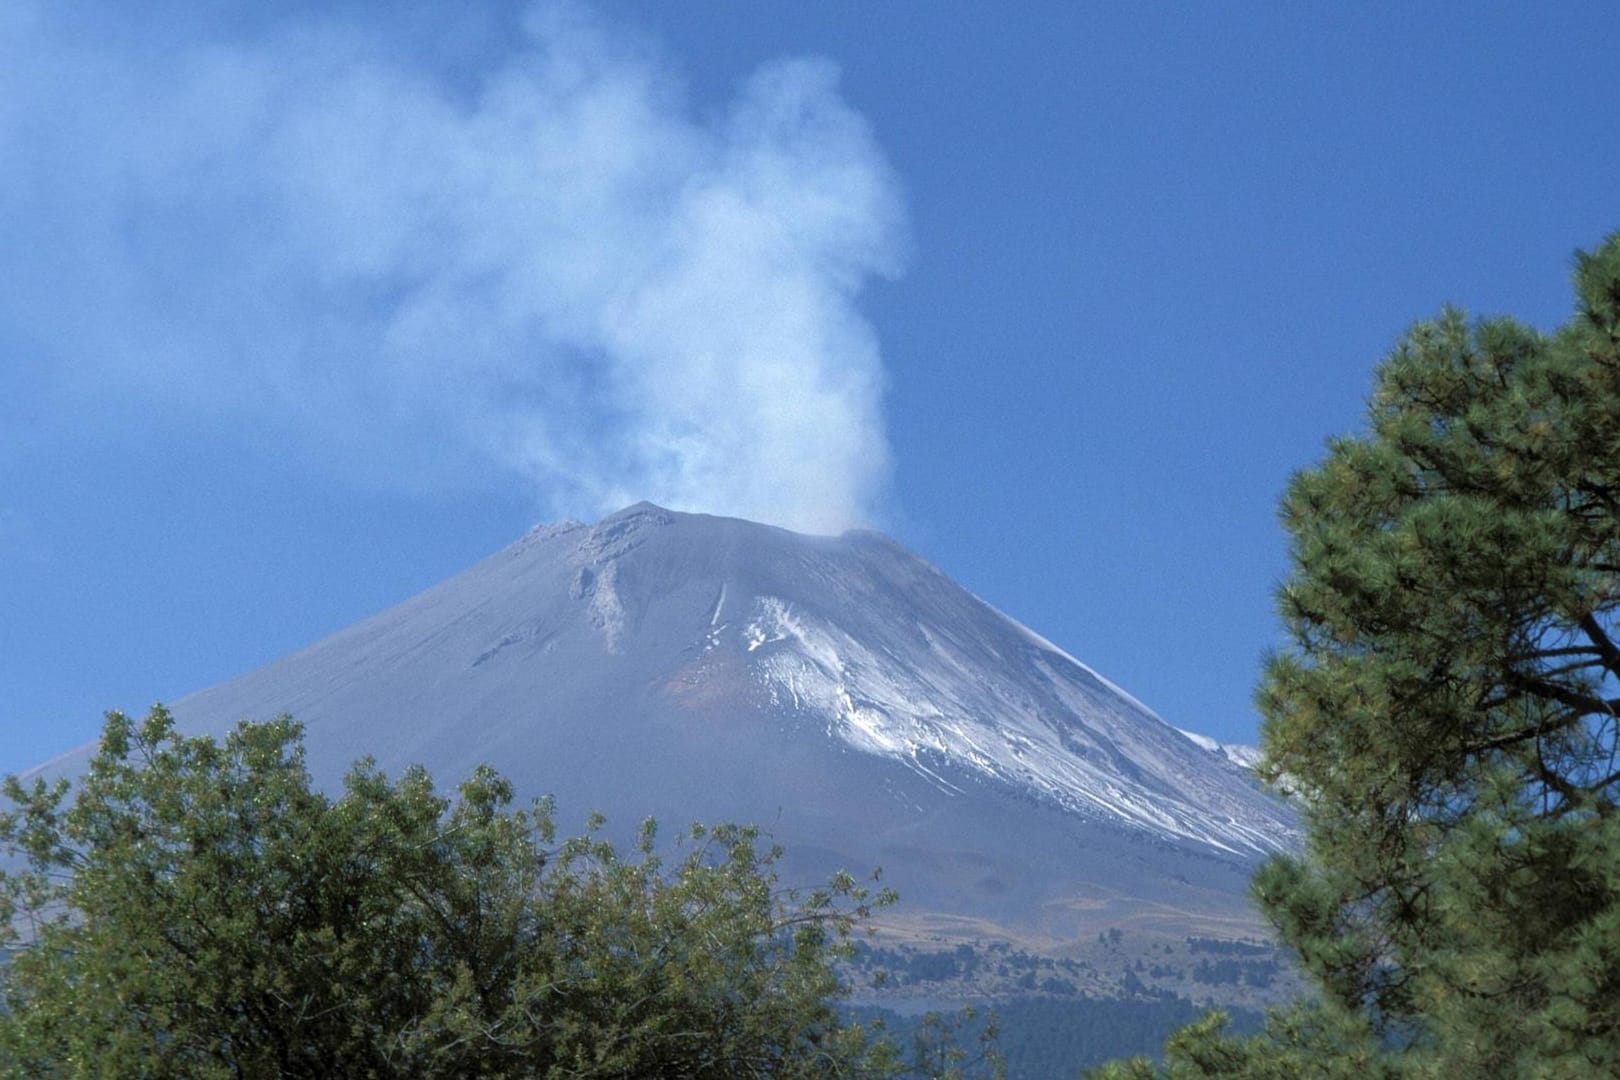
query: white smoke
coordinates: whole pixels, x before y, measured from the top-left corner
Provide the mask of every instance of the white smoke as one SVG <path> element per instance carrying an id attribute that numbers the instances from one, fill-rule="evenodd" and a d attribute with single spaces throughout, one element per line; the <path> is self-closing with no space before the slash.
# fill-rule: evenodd
<path id="1" fill-rule="evenodd" d="M 783 60 L 760 67 L 723 110 L 700 112 L 658 54 L 569 7 L 537 9 L 522 40 L 493 57 L 488 69 L 453 78 L 354 25 L 305 17 L 159 40 L 127 23 L 84 35 L 43 6 L 0 15 L 0 229 L 0 332 L 81 399 L 132 402 L 204 424 L 254 426 L 376 480 L 488 485 L 491 471 L 521 478 L 550 511 L 592 514 L 641 498 L 825 532 L 862 520 L 881 496 L 890 467 L 881 411 L 883 372 L 875 336 L 855 304 L 867 279 L 899 272 L 904 218 L 896 183 L 864 121 L 840 99 L 834 66 L 819 60 Z"/>

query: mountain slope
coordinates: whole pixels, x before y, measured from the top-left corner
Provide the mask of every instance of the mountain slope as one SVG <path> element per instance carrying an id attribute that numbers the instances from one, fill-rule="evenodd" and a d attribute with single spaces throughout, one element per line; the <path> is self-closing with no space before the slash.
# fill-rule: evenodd
<path id="1" fill-rule="evenodd" d="M 884 867 L 913 910 L 946 925 L 1021 927 L 1064 938 L 1119 919 L 1253 926 L 1242 891 L 1255 858 L 1295 842 L 1289 809 L 1259 791 L 1244 769 L 1192 741 L 1081 663 L 969 594 L 912 553 L 874 532 L 812 538 L 739 520 L 679 514 L 641 503 L 593 525 L 547 525 L 458 576 L 280 661 L 175 703 L 182 727 L 221 734 L 237 719 L 289 712 L 306 724 L 310 763 L 320 783 L 335 784 L 350 761 L 370 753 L 389 771 L 419 762 L 448 784 L 486 761 L 511 777 L 521 793 L 555 793 L 565 824 L 599 808 L 623 831 L 649 813 L 667 821 L 757 821 L 789 848 L 789 874 L 807 881 L 831 869 Z"/>

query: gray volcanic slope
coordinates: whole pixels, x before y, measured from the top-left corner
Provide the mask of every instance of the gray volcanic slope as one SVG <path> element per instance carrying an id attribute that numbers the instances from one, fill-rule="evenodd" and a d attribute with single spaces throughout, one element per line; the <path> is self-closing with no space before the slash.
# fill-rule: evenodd
<path id="1" fill-rule="evenodd" d="M 832 869 L 883 870 L 914 917 L 945 926 L 1071 937 L 1126 919 L 1178 928 L 1252 928 L 1243 889 L 1257 858 L 1298 842 L 1293 814 L 1257 788 L 1243 769 L 1170 726 L 1078 661 L 982 602 L 905 549 L 873 532 L 814 538 L 740 520 L 676 513 L 641 503 L 596 523 L 546 526 L 441 585 L 266 667 L 181 700 L 173 707 L 183 729 L 220 735 L 237 720 L 291 713 L 306 725 L 310 766 L 318 782 L 333 788 L 352 760 L 370 754 L 390 773 L 420 762 L 447 788 L 485 762 L 505 773 L 524 796 L 554 793 L 564 828 L 599 809 L 622 834 L 648 814 L 672 826 L 694 820 L 756 822 L 789 849 L 785 878 L 808 884 Z M 85 750 L 49 767 L 72 769 Z"/>

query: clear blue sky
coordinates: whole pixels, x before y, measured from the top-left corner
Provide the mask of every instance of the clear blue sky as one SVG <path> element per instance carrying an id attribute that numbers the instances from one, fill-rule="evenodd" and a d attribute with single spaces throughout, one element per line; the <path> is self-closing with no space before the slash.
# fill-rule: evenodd
<path id="1" fill-rule="evenodd" d="M 1256 737 L 1250 696 L 1261 654 L 1279 641 L 1271 595 L 1287 564 L 1274 506 L 1290 472 L 1318 458 L 1325 436 L 1355 429 L 1374 366 L 1406 326 L 1449 303 L 1554 327 L 1568 314 L 1570 253 L 1620 227 L 1620 130 L 1613 122 L 1613 10 L 1605 5 L 1166 5 L 696 2 L 559 8 L 522 5 L 88 5 L 20 0 L 0 14 L 0 772 L 19 769 L 95 736 L 103 709 L 139 710 L 250 669 L 412 594 L 556 516 L 589 517 L 635 497 L 825 529 L 858 518 L 887 529 L 981 596 L 1093 665 L 1174 722 L 1235 741 Z"/>

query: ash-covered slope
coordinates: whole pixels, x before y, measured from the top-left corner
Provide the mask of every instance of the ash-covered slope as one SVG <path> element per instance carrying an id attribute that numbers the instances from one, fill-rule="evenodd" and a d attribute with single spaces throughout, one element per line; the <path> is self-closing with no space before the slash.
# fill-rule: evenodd
<path id="1" fill-rule="evenodd" d="M 306 724 L 310 761 L 319 781 L 332 785 L 353 759 L 370 753 L 390 771 L 421 762 L 446 784 L 489 762 L 527 794 L 554 793 L 566 824 L 597 808 L 624 827 L 651 813 L 667 821 L 757 821 L 787 846 L 797 874 L 882 866 L 913 907 L 947 917 L 1076 933 L 1107 911 L 1246 920 L 1243 886 L 1254 858 L 1294 842 L 1289 810 L 1258 790 L 1244 770 L 1178 732 L 1090 669 L 965 591 L 913 554 L 874 532 L 819 539 L 734 519 L 673 513 L 642 503 L 591 525 L 545 526 L 476 566 L 398 606 L 264 668 L 178 702 L 174 711 L 187 729 L 223 733 L 236 719 L 289 712 Z"/>

